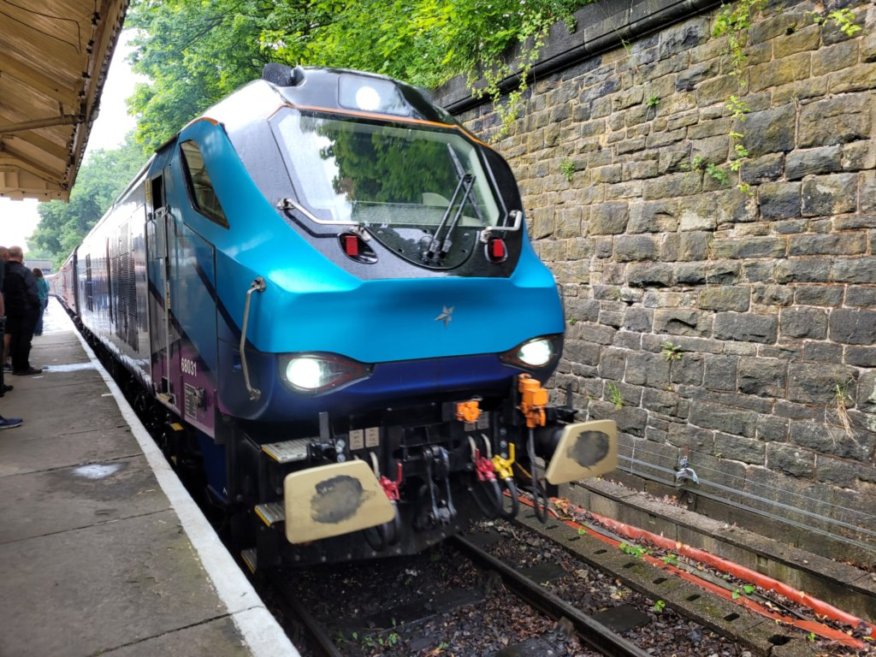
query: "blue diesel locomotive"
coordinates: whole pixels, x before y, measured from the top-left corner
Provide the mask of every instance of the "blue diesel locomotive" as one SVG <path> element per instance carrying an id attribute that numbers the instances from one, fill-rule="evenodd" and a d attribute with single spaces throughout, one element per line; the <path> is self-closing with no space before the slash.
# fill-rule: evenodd
<path id="1" fill-rule="evenodd" d="M 572 407 L 551 405 L 542 384 L 556 368 L 563 347 L 564 315 L 557 285 L 528 242 L 520 195 L 508 164 L 417 89 L 385 77 L 342 70 L 267 65 L 262 76 L 208 110 L 162 146 L 65 263 L 55 290 L 79 325 L 136 387 L 139 406 L 159 409 L 163 448 L 172 460 L 197 454 L 212 499 L 222 507 L 251 567 L 328 562 L 416 552 L 454 532 L 475 514 L 511 516 L 518 510 L 517 478 L 535 491 L 537 508 L 545 502 L 545 486 L 597 475 L 615 467 L 617 434 L 611 421 L 575 423 Z"/>

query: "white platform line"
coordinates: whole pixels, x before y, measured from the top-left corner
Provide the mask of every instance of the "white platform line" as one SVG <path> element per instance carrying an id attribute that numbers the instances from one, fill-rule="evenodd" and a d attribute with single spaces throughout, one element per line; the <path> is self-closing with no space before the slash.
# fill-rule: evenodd
<path id="1" fill-rule="evenodd" d="M 64 318 L 80 342 L 86 354 L 107 385 L 154 473 L 162 490 L 177 514 L 185 531 L 220 598 L 227 608 L 254 657 L 301 657 L 299 653 L 219 539 L 212 527 L 183 486 L 157 446 L 130 406 L 119 388 L 64 312 Z"/>

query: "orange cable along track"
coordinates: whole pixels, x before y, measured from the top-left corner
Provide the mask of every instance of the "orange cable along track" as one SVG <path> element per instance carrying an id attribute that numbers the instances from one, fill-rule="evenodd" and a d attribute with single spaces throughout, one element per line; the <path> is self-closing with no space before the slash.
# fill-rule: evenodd
<path id="1" fill-rule="evenodd" d="M 775 579 L 705 551 L 577 507 L 564 500 L 552 498 L 553 505 L 581 514 L 586 514 L 618 535 L 631 539 L 645 541 L 663 549 L 670 550 L 687 558 L 784 596 L 790 600 L 810 609 L 817 615 L 857 628 L 865 627 L 871 637 L 876 638 L 876 626 Z M 838 629 L 817 621 L 798 619 L 775 612 L 761 603 L 705 580 L 692 573 L 666 562 L 660 558 L 645 554 L 641 558 L 651 565 L 669 572 L 724 599 L 765 617 L 856 649 L 865 649 L 867 644 Z M 622 542 L 599 532 L 588 531 L 589 535 L 617 549 Z M 585 529 L 584 525 L 570 518 L 564 518 L 551 508 L 550 513 L 559 521 L 576 530 Z M 533 506 L 528 498 L 521 497 L 521 503 Z"/>

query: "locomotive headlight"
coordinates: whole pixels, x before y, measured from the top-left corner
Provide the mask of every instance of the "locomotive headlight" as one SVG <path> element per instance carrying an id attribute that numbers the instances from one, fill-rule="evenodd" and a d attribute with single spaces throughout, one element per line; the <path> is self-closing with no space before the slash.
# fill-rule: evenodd
<path id="1" fill-rule="evenodd" d="M 281 371 L 286 382 L 297 391 L 316 394 L 335 389 L 370 376 L 370 366 L 335 354 L 299 354 L 282 356 L 280 364 Z"/>
<path id="2" fill-rule="evenodd" d="M 559 357 L 562 347 L 562 335 L 552 335 L 531 339 L 504 353 L 499 357 L 505 362 L 526 369 L 541 369 L 553 364 Z"/>

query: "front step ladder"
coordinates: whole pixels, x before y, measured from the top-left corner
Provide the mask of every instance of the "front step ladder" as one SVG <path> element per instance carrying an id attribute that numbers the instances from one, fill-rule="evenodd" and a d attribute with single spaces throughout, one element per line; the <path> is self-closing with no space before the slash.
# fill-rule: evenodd
<path id="1" fill-rule="evenodd" d="M 285 508 L 283 502 L 273 502 L 269 503 L 259 504 L 254 507 L 254 512 L 267 527 L 272 527 L 276 524 L 285 523 Z"/>
<path id="2" fill-rule="evenodd" d="M 257 569 L 257 550 L 254 548 L 249 548 L 241 551 L 241 557 L 251 574 L 255 574 Z"/>
<path id="3" fill-rule="evenodd" d="M 308 457 L 308 446 L 312 439 L 308 438 L 303 438 L 261 445 L 262 452 L 278 463 L 283 464 L 300 461 L 305 461 Z"/>

